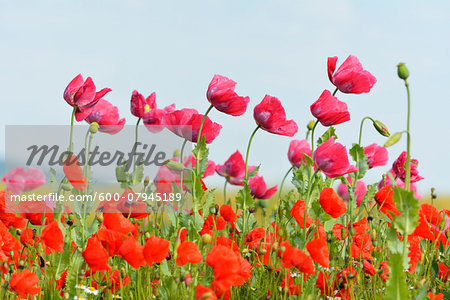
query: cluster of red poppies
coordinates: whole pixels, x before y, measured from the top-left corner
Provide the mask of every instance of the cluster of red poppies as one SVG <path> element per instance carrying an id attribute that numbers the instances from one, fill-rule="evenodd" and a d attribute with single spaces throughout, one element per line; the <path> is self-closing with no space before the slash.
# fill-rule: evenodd
<path id="1" fill-rule="evenodd" d="M 55 212 L 44 202 L 20 203 L 19 213 L 13 213 L 6 199 L 8 195 L 24 193 L 45 183 L 45 175 L 37 169 L 13 169 L 3 179 L 7 189 L 0 192 L 0 258 L 2 290 L 0 296 L 10 298 L 53 294 L 69 299 L 107 295 L 121 295 L 124 299 L 127 293 L 136 293 L 136 299 L 165 298 L 173 296 L 201 299 L 224 299 L 258 297 L 266 298 L 305 294 L 330 299 L 349 299 L 382 293 L 391 276 L 400 276 L 389 266 L 388 255 L 396 248 L 407 246 L 408 272 L 418 278 L 416 288 L 423 288 L 423 277 L 428 281 L 425 291 L 431 299 L 442 299 L 440 292 L 449 287 L 450 270 L 448 266 L 450 211 L 427 204 L 420 205 L 412 217 L 394 195 L 399 188 L 414 189 L 414 183 L 422 179 L 417 170 L 418 160 L 411 160 L 407 169 L 407 153 L 403 152 L 378 184 L 367 185 L 361 180 L 368 169 L 386 165 L 388 158 L 387 148 L 374 144 L 362 147 L 358 144 L 350 153 L 357 165 L 350 164 L 347 149 L 337 141 L 333 130 L 329 130 L 316 142 L 313 137 L 317 123 L 330 128 L 351 119 L 346 105 L 335 96 L 337 92 L 358 94 L 369 92 L 376 82 L 375 77 L 363 69 L 356 57 L 350 55 L 336 71 L 337 57 L 328 58 L 328 77 L 336 88 L 333 94 L 326 89 L 309 109 L 317 120 L 308 125 L 307 137 L 312 134 L 311 145 L 307 139 L 291 141 L 287 155 L 292 167 L 287 174 L 291 173 L 296 190 L 284 195 L 281 184 L 276 207 L 267 227 L 265 218 L 256 222 L 254 199 L 268 199 L 273 197 L 279 187 L 268 188 L 257 167 L 248 165 L 249 148 L 254 134 L 260 129 L 274 134 L 292 137 L 299 131 L 296 122 L 288 119 L 279 98 L 267 95 L 253 108 L 256 128 L 251 136 L 245 159 L 237 149 L 223 165 L 213 163 L 201 148 L 184 158 L 182 152 L 161 166 L 152 184 L 158 193 L 192 193 L 194 209 L 182 210 L 174 205 L 170 224 L 134 193 L 133 186 L 127 187 L 118 202 L 101 204 L 93 220 L 85 214 L 72 213 L 68 207 L 63 215 Z M 204 115 L 191 108 L 176 110 L 174 103 L 162 109 L 157 107 L 155 92 L 146 98 L 135 90 L 131 97 L 131 112 L 152 132 L 166 128 L 183 139 L 200 145 L 212 143 L 223 128 L 207 116 L 212 108 L 232 116 L 240 116 L 246 112 L 249 99 L 235 93 L 236 82 L 216 74 L 208 87 L 206 97 L 211 105 Z M 118 108 L 102 98 L 111 90 L 107 88 L 97 92 L 92 79 L 77 75 L 64 90 L 64 100 L 74 108 L 74 119 L 92 124 L 101 132 L 116 134 L 124 127 L 125 119 L 119 119 Z M 224 204 L 218 205 L 201 179 L 216 173 L 225 178 L 227 184 L 244 187 L 230 202 L 225 193 Z M 89 178 L 74 155 L 67 158 L 63 171 L 72 192 L 89 193 Z M 372 120 L 375 127 L 382 135 L 389 136 L 389 132 L 381 122 Z M 187 172 L 192 172 L 193 180 L 182 183 Z M 342 180 L 336 192 L 332 187 L 336 179 Z M 371 284 L 365 287 L 354 284 L 362 280 Z M 173 280 L 184 284 L 174 287 Z M 422 255 L 427 250 L 431 259 Z M 204 189 L 196 190 L 199 182 Z M 128 203 L 131 194 L 135 201 Z M 141 180 L 145 188 L 150 184 Z M 407 226 L 414 227 L 409 233 Z"/>

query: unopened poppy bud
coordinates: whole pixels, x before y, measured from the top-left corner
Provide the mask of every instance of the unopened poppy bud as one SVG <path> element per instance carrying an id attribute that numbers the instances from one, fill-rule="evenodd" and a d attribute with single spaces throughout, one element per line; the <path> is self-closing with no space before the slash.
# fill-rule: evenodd
<path id="1" fill-rule="evenodd" d="M 247 248 L 246 248 L 242 250 L 242 254 L 244 255 L 250 252 L 249 251 Z"/>
<path id="2" fill-rule="evenodd" d="M 351 236 L 354 236 L 355 234 L 355 230 L 353 226 L 350 226 L 349 231 Z"/>
<path id="3" fill-rule="evenodd" d="M 377 120 L 375 120 L 374 122 L 373 120 L 373 125 L 378 132 L 382 135 L 389 138 L 390 134 L 387 128 L 381 121 Z"/>
<path id="4" fill-rule="evenodd" d="M 281 246 L 279 249 L 279 250 L 281 253 L 285 252 L 286 249 L 285 246 Z"/>
<path id="5" fill-rule="evenodd" d="M 377 238 L 377 233 L 375 229 L 373 231 L 372 229 L 371 236 L 372 241 L 376 240 Z"/>
<path id="6" fill-rule="evenodd" d="M 346 232 L 345 228 L 341 228 L 341 237 L 342 239 L 346 239 L 347 237 L 347 230 Z"/>
<path id="7" fill-rule="evenodd" d="M 207 292 L 203 294 L 202 299 L 210 299 L 211 296 L 212 298 L 212 293 L 211 292 Z"/>
<path id="8" fill-rule="evenodd" d="M 104 217 L 103 219 L 103 215 L 97 215 L 97 220 L 99 223 L 103 223 Z"/>
<path id="9" fill-rule="evenodd" d="M 406 80 L 409 76 L 409 71 L 407 67 L 406 67 L 404 63 L 399 63 L 397 66 L 397 72 L 400 79 Z"/>
<path id="10" fill-rule="evenodd" d="M 61 190 L 67 191 L 71 191 L 72 189 L 72 185 L 69 183 L 65 183 L 63 184 L 62 184 L 61 188 L 63 189 Z"/>
<path id="11" fill-rule="evenodd" d="M 277 250 L 278 252 L 279 246 L 278 242 L 274 242 L 271 247 L 272 251 L 276 252 Z"/>
<path id="12" fill-rule="evenodd" d="M 183 171 L 185 169 L 184 165 L 179 162 L 178 162 L 171 160 L 167 160 L 163 162 L 163 166 L 164 164 L 168 169 L 176 171 Z"/>
<path id="13" fill-rule="evenodd" d="M 211 214 L 216 214 L 216 208 L 213 206 L 209 208 L 210 215 Z"/>
<path id="14" fill-rule="evenodd" d="M 207 234 L 202 235 L 202 242 L 205 246 L 205 244 L 210 244 L 212 240 L 212 239 L 211 235 L 206 233 Z"/>
<path id="15" fill-rule="evenodd" d="M 314 120 L 310 120 L 312 121 L 309 121 L 308 125 L 307 123 L 307 128 L 308 130 L 312 130 L 314 127 L 316 122 Z"/>
<path id="16" fill-rule="evenodd" d="M 175 150 L 173 153 L 173 157 L 180 157 L 181 153 L 179 150 Z"/>
<path id="17" fill-rule="evenodd" d="M 249 213 L 253 213 L 252 214 L 257 210 L 253 207 L 252 207 L 248 209 Z"/>
<path id="18" fill-rule="evenodd" d="M 19 237 L 21 234 L 21 229 L 16 229 L 16 233 Z"/>
<path id="19" fill-rule="evenodd" d="M 217 203 L 216 203 L 214 207 L 215 207 L 217 213 L 219 211 L 220 207 Z"/>
<path id="20" fill-rule="evenodd" d="M 258 249 L 260 250 L 258 251 L 260 255 L 263 255 L 267 253 L 267 250 L 264 248 L 260 248 L 262 249 Z"/>
<path id="21" fill-rule="evenodd" d="M 24 268 L 25 262 L 22 260 L 20 260 L 19 263 L 19 268 L 22 269 Z"/>
<path id="22" fill-rule="evenodd" d="M 426 282 L 426 278 L 424 278 L 420 280 L 417 285 L 418 289 L 422 288 Z"/>
<path id="23" fill-rule="evenodd" d="M 385 142 L 384 147 L 390 147 L 397 143 L 400 139 L 402 135 L 400 132 L 396 132 L 398 133 L 395 133 Z"/>
<path id="24" fill-rule="evenodd" d="M 64 299 L 68 300 L 69 298 L 70 300 L 70 294 L 69 293 L 65 293 L 64 295 Z"/>
<path id="25" fill-rule="evenodd" d="M 151 234 L 149 232 L 145 232 L 145 238 L 147 238 L 147 239 L 151 237 Z"/>
<path id="26" fill-rule="evenodd" d="M 99 128 L 99 124 L 96 122 L 92 122 L 94 123 L 91 123 L 89 128 L 89 132 L 93 134 L 97 133 Z"/>
<path id="27" fill-rule="evenodd" d="M 142 183 L 144 183 L 144 187 L 148 186 L 148 185 L 150 181 L 149 176 L 147 176 L 144 178 L 144 182 Z"/>
<path id="28" fill-rule="evenodd" d="M 191 273 L 186 273 L 184 281 L 186 286 L 189 286 L 192 280 L 192 278 L 190 274 Z"/>

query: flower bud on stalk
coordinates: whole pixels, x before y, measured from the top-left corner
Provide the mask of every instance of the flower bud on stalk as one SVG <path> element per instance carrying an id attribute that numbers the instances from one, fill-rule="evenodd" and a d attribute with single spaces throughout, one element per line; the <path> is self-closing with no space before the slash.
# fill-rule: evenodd
<path id="1" fill-rule="evenodd" d="M 400 139 L 402 135 L 400 132 L 396 132 L 398 133 L 395 133 L 385 142 L 384 147 L 390 147 L 397 143 Z"/>
<path id="2" fill-rule="evenodd" d="M 382 135 L 389 138 L 390 134 L 387 128 L 381 121 L 377 120 L 375 120 L 374 122 L 373 120 L 373 125 L 378 132 Z"/>
<path id="3" fill-rule="evenodd" d="M 184 165 L 178 162 L 171 160 L 167 160 L 163 162 L 163 166 L 164 165 L 171 170 L 178 171 L 183 171 L 185 169 Z"/>
<path id="4" fill-rule="evenodd" d="M 89 132 L 93 134 L 97 133 L 99 128 L 99 124 L 96 122 L 92 122 L 94 123 L 91 123 L 89 128 Z"/>
<path id="5" fill-rule="evenodd" d="M 313 129 L 316 122 L 314 120 L 312 120 L 310 121 L 309 122 L 307 125 L 307 128 L 308 130 L 312 130 Z"/>
<path id="6" fill-rule="evenodd" d="M 210 244 L 212 240 L 212 239 L 211 235 L 210 235 L 206 233 L 206 235 L 205 233 L 202 237 L 202 242 L 205 246 L 205 244 Z"/>
<path id="7" fill-rule="evenodd" d="M 406 67 L 404 63 L 399 63 L 397 66 L 397 72 L 400 79 L 406 80 L 409 76 L 409 71 L 407 67 Z"/>

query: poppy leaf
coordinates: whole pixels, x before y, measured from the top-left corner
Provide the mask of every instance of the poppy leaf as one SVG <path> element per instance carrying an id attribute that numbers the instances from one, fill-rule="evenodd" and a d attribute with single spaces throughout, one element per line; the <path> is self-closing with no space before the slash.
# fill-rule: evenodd
<path id="1" fill-rule="evenodd" d="M 317 140 L 317 144 L 318 146 L 323 143 L 327 141 L 327 140 L 333 136 L 334 136 L 336 140 L 338 138 L 336 134 L 335 135 L 335 130 L 333 126 L 329 126 L 331 127 Z"/>
<path id="2" fill-rule="evenodd" d="M 402 254 L 398 253 L 394 253 L 391 257 L 389 261 L 389 277 L 387 283 L 385 297 L 386 300 L 396 300 L 409 299 L 409 291 L 406 284 L 406 276 L 403 270 Z"/>
<path id="3" fill-rule="evenodd" d="M 408 235 L 413 233 L 418 223 L 418 201 L 415 199 L 412 191 L 409 192 L 398 187 L 395 187 L 393 198 L 399 211 L 402 214 L 394 219 L 393 223 L 398 232 L 402 235 Z"/>

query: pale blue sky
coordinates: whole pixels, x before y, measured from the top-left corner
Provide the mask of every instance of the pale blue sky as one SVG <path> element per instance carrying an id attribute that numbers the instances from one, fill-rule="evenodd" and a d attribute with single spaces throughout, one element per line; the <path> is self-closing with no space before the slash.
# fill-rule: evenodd
<path id="1" fill-rule="evenodd" d="M 221 164 L 237 149 L 244 153 L 249 135 L 254 127 L 253 108 L 267 94 L 279 97 L 286 109 L 288 117 L 298 122 L 300 129 L 295 138 L 304 138 L 306 124 L 312 117 L 308 108 L 325 89 L 332 89 L 326 74 L 326 57 L 337 55 L 340 63 L 351 53 L 379 80 L 370 94 L 337 96 L 348 105 L 352 120 L 337 127 L 338 141 L 348 146 L 357 140 L 359 122 L 366 114 L 382 120 L 392 132 L 405 130 L 406 104 L 404 87 L 396 75 L 396 63 L 405 61 L 411 72 L 413 157 L 418 159 L 420 174 L 426 178 L 418 186 L 424 194 L 434 185 L 441 194 L 450 192 L 448 126 L 450 106 L 447 92 L 449 77 L 450 20 L 447 15 L 450 8 L 449 1 L 330 1 L 50 1 L 0 1 L 0 82 L 1 95 L 0 126 L 8 124 L 69 124 L 71 109 L 62 98 L 62 92 L 69 81 L 79 73 L 92 77 L 98 88 L 109 87 L 114 90 L 105 98 L 119 107 L 128 124 L 134 124 L 136 120 L 129 112 L 129 101 L 132 90 L 137 89 L 145 95 L 156 90 L 158 106 L 176 103 L 178 108 L 193 107 L 202 112 L 209 106 L 204 93 L 214 73 L 227 76 L 238 82 L 237 89 L 239 94 L 250 96 L 250 107 L 244 116 L 236 118 L 213 111 L 209 117 L 224 126 L 218 140 L 211 145 L 211 158 Z M 251 164 L 262 163 L 261 173 L 270 183 L 277 184 L 289 166 L 286 155 L 290 138 L 259 132 L 255 138 L 251 153 Z M 382 144 L 385 140 L 367 125 L 363 138 L 363 144 L 375 142 Z M 391 167 L 387 166 L 369 171 L 367 182 L 371 183 L 380 179 L 382 173 Z M 389 166 L 406 145 L 404 140 L 390 149 Z M 222 184 L 222 178 L 208 179 L 209 184 Z M 4 130 L 0 130 L 0 139 L 4 141 Z"/>

